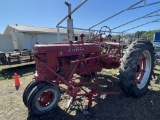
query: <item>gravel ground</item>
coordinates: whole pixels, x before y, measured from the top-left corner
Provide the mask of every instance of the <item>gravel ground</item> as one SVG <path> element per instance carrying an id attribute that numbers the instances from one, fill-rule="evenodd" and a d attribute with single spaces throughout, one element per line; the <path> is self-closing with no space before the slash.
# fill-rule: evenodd
<path id="1" fill-rule="evenodd" d="M 94 103 L 93 107 L 91 108 L 92 114 L 91 116 L 87 116 L 83 115 L 83 112 L 81 107 L 72 108 L 66 112 L 67 105 L 69 100 L 69 98 L 66 93 L 62 92 L 61 96 L 61 100 L 56 108 L 48 113 L 44 115 L 33 115 L 29 113 L 27 109 L 23 104 L 22 99 L 22 95 L 24 90 L 28 83 L 32 80 L 33 76 L 33 72 L 29 71 L 27 71 L 27 73 L 22 75 L 20 78 L 21 82 L 22 80 L 22 85 L 21 85 L 19 90 L 15 90 L 13 86 L 13 79 L 4 80 L 0 80 L 0 87 L 1 85 L 0 92 L 0 120 L 27 120 L 25 119 L 32 120 L 72 120 L 70 119 L 77 120 L 159 120 L 160 118 L 160 75 L 158 70 L 156 73 L 156 77 L 155 79 L 151 81 L 151 86 L 149 86 L 149 90 L 146 95 L 140 98 L 136 98 L 126 97 L 123 93 L 119 95 L 101 95 L 95 96 L 95 97 L 98 102 L 99 103 Z M 111 79 L 118 80 L 113 76 L 102 76 L 100 80 L 104 79 L 109 81 Z M 85 98 L 77 100 L 80 101 L 84 106 L 86 102 Z M 103 82 L 101 86 L 102 86 L 106 83 Z M 115 90 L 120 90 L 116 88 Z"/>

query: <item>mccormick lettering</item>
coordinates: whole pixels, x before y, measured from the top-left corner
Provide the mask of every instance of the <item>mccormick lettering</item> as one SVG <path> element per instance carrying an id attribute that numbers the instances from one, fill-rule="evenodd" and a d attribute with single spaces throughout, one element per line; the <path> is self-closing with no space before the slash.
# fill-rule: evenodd
<path id="1" fill-rule="evenodd" d="M 71 47 L 73 48 L 69 48 L 68 51 L 69 52 L 76 52 L 83 51 L 85 49 L 82 47 Z"/>

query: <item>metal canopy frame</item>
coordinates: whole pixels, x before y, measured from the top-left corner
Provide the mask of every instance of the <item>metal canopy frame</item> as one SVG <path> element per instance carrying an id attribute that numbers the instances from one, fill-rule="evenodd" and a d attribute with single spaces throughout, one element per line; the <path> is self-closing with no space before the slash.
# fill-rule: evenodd
<path id="1" fill-rule="evenodd" d="M 74 10 L 72 10 L 70 14 L 69 14 L 65 17 L 58 23 L 56 27 L 57 27 L 66 19 L 78 9 L 86 2 L 87 2 L 87 0 L 83 0 L 81 4 L 77 6 Z"/>
<path id="2" fill-rule="evenodd" d="M 123 10 L 122 10 L 119 12 L 109 17 L 94 25 L 87 29 L 78 28 L 74 28 L 74 29 L 83 30 L 87 30 L 89 31 L 89 35 L 90 37 L 90 32 L 93 31 L 97 31 L 95 30 L 91 29 L 111 19 L 112 18 L 113 18 L 121 14 L 122 13 L 127 11 L 141 8 L 154 5 L 157 4 L 159 4 L 160 2 L 160 1 L 149 3 L 151 4 L 147 4 L 147 0 L 141 0 L 139 1 Z M 143 16 L 130 21 L 118 26 L 111 29 L 112 30 L 114 30 L 121 27 L 129 24 L 138 20 L 143 19 L 141 18 L 146 18 L 160 16 L 159 11 L 160 13 L 160 9 L 159 9 L 155 11 L 154 11 Z M 73 10 L 65 17 L 58 23 L 56 27 L 57 27 L 57 34 L 58 42 L 60 37 L 59 29 L 62 28 L 68 28 L 66 27 L 60 26 L 60 24 L 72 14 L 78 9 L 86 2 L 87 2 L 87 0 L 83 0 L 81 4 L 79 5 Z M 154 22 L 160 22 L 159 19 L 160 21 L 160 18 L 143 24 L 137 26 L 121 32 L 112 32 L 115 33 L 122 33 L 122 37 L 123 35 L 123 33 L 130 30 L 146 25 Z M 139 5 L 143 3 L 144 3 L 143 5 Z"/>
<path id="3" fill-rule="evenodd" d="M 59 25 L 70 16 L 71 16 L 71 14 L 72 14 L 78 9 L 86 2 L 87 2 L 87 0 L 83 0 L 81 4 L 76 7 L 75 9 L 70 12 L 70 14 L 68 14 L 68 15 L 61 20 L 57 25 L 56 28 L 57 26 L 57 34 L 58 42 L 60 37 L 59 28 L 60 28 Z"/>
<path id="4" fill-rule="evenodd" d="M 150 4 L 146 4 L 146 0 L 144 0 L 144 5 L 142 6 L 134 7 L 127 10 L 131 10 L 144 7 L 153 5 L 158 4 L 160 3 L 160 1 L 151 3 Z"/>
<path id="5" fill-rule="evenodd" d="M 143 16 L 130 21 L 116 27 L 111 29 L 112 30 L 114 30 L 121 27 L 136 21 L 142 19 L 143 18 L 147 18 L 151 17 L 160 16 L 160 14 L 158 13 L 160 10 L 160 9 L 159 9 L 155 11 L 150 13 Z M 157 15 L 152 15 L 155 14 Z M 151 16 L 150 17 L 150 15 L 151 15 Z"/>
<path id="6" fill-rule="evenodd" d="M 153 2 L 154 3 L 146 4 L 146 2 L 147 0 L 141 0 L 138 2 L 130 6 L 131 6 L 105 19 L 98 23 L 92 26 L 89 29 L 92 29 L 93 27 L 95 27 L 103 23 L 103 22 L 110 20 L 111 18 L 114 18 L 115 16 L 118 16 L 120 14 L 124 12 L 129 10 L 138 9 L 138 8 L 147 7 L 147 6 L 151 6 L 151 5 L 159 4 L 160 3 L 160 1 L 157 2 Z M 137 6 L 137 5 L 139 5 L 140 3 L 144 2 L 144 5 L 141 6 Z M 137 7 L 136 6 L 137 6 Z"/>
<path id="7" fill-rule="evenodd" d="M 157 19 L 146 23 L 145 23 L 132 28 L 128 29 L 124 31 L 123 32 L 123 33 L 136 28 L 149 24 L 155 22 L 160 22 L 160 18 Z"/>

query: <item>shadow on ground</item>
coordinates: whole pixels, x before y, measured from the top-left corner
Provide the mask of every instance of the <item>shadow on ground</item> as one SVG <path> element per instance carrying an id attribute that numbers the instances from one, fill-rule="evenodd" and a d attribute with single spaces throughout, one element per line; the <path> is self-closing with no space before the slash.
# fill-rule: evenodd
<path id="1" fill-rule="evenodd" d="M 156 79 L 155 80 L 155 84 L 160 84 L 160 74 L 155 73 Z"/>
<path id="2" fill-rule="evenodd" d="M 91 110 L 93 114 L 90 116 L 84 116 L 83 113 L 82 109 L 74 109 L 69 113 L 66 112 L 61 105 L 65 105 L 68 103 L 65 101 L 60 101 L 60 103 L 58 107 L 51 111 L 47 114 L 43 115 L 35 115 L 29 114 L 28 116 L 28 120 L 145 120 L 156 120 L 160 119 L 160 91 L 156 91 L 152 89 L 153 90 L 150 89 L 147 93 L 147 94 L 140 98 L 138 98 L 126 97 L 123 93 L 119 95 L 106 95 L 103 97 L 100 95 L 96 96 L 96 100 L 99 102 L 92 107 L 91 106 Z M 116 81 L 115 83 L 117 83 L 118 80 L 115 77 L 109 76 L 100 75 L 99 77 L 100 85 L 102 86 L 107 83 L 112 84 L 110 82 L 111 80 Z M 105 81 L 105 83 L 102 83 L 101 80 L 103 80 L 104 81 L 103 79 L 108 80 L 108 83 Z M 75 112 L 75 115 L 71 114 L 73 112 Z M 155 82 L 158 80 L 159 80 L 158 78 Z M 62 97 L 63 99 L 63 94 Z"/>
<path id="3" fill-rule="evenodd" d="M 68 114 L 58 106 L 53 110 L 51 111 L 47 114 L 41 115 L 37 115 L 29 113 L 28 116 L 27 120 L 73 120 L 74 118 L 74 116 Z"/>
<path id="4" fill-rule="evenodd" d="M 26 75 L 33 74 L 35 71 L 35 64 L 29 64 L 31 65 L 27 65 L 15 67 L 5 68 L 0 71 L 0 77 L 4 78 L 5 79 L 12 79 L 14 74 L 15 73 L 16 73 L 21 77 Z"/>

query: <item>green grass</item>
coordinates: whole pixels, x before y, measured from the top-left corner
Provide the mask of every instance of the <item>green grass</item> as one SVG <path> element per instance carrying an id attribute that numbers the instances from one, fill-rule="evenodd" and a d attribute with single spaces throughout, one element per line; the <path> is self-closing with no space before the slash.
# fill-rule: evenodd
<path id="1" fill-rule="evenodd" d="M 117 75 L 118 71 L 118 69 L 102 69 L 101 74 L 113 75 Z"/>
<path id="2" fill-rule="evenodd" d="M 155 70 L 155 73 L 160 74 L 160 66 L 158 65 L 156 65 L 155 68 L 154 72 Z"/>

